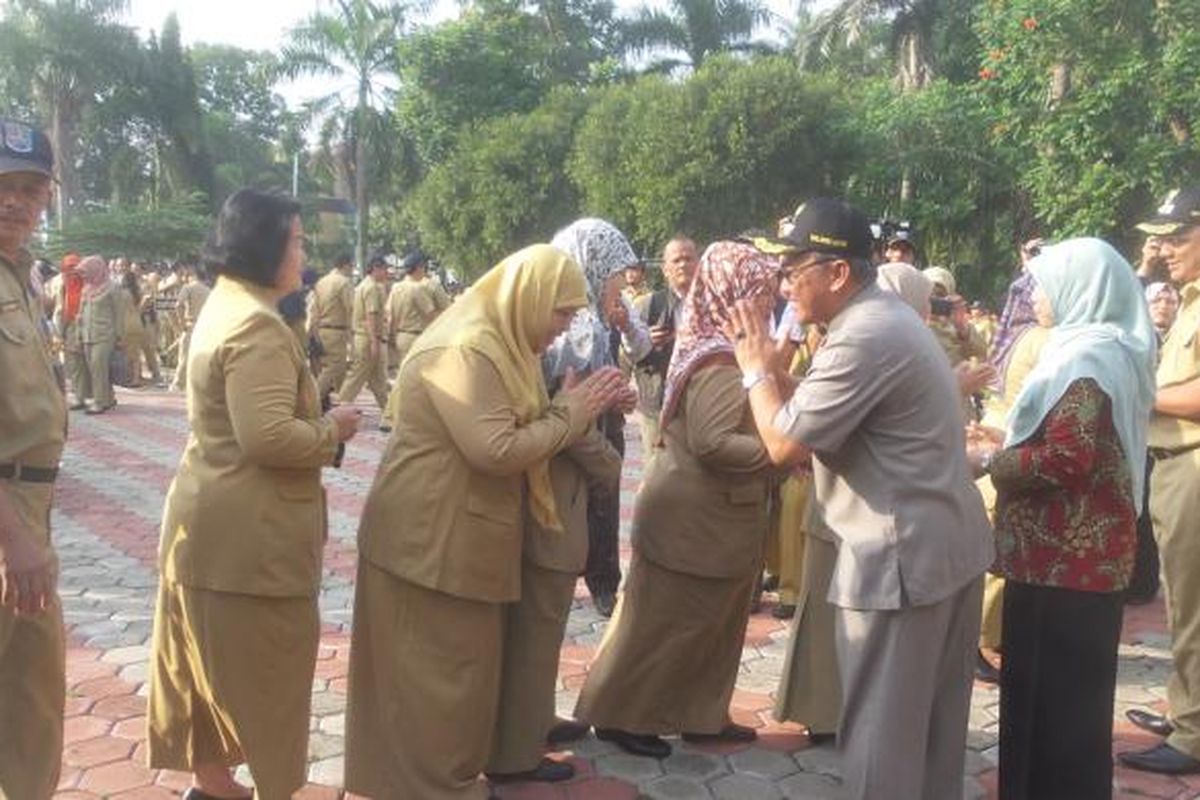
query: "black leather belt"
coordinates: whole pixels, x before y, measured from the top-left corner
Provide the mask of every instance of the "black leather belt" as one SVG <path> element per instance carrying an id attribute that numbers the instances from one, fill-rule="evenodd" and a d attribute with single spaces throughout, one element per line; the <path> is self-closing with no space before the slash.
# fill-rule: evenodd
<path id="1" fill-rule="evenodd" d="M 323 329 L 341 330 L 344 331 L 348 329 L 348 326 L 321 325 L 319 327 Z"/>
<path id="2" fill-rule="evenodd" d="M 401 333 L 413 335 L 419 335 L 423 333 L 423 330 L 398 330 L 397 333 Z"/>
<path id="3" fill-rule="evenodd" d="M 58 467 L 49 468 L 35 467 L 19 464 L 0 464 L 0 479 L 8 479 L 31 483 L 53 483 L 56 479 L 58 472 Z"/>

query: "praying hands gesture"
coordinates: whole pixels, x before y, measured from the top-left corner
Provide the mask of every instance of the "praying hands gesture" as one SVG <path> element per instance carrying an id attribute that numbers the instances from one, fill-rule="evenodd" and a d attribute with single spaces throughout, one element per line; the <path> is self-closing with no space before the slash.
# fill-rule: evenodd
<path id="1" fill-rule="evenodd" d="M 595 371 L 581 380 L 572 369 L 564 376 L 562 392 L 567 399 L 577 398 L 581 402 L 589 417 L 594 417 L 608 410 L 615 408 L 624 412 L 636 403 L 637 395 L 629 386 L 620 371 L 614 367 L 606 367 Z"/>
<path id="2" fill-rule="evenodd" d="M 730 318 L 723 326 L 723 331 L 734 346 L 736 361 L 744 374 L 756 373 L 767 374 L 773 370 L 776 351 L 776 345 L 769 332 L 761 309 L 749 300 L 741 300 L 731 309 Z"/>

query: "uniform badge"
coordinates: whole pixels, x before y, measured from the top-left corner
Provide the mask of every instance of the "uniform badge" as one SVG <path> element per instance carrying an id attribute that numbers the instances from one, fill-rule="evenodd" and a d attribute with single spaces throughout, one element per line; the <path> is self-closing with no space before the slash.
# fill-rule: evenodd
<path id="1" fill-rule="evenodd" d="M 34 148 L 34 133 L 31 127 L 19 123 L 7 122 L 3 124 L 4 136 L 4 144 L 6 148 L 15 153 L 24 154 L 32 153 Z"/>
<path id="2" fill-rule="evenodd" d="M 1179 192 L 1178 188 L 1171 192 L 1165 199 L 1161 207 L 1159 207 L 1158 212 L 1160 215 L 1169 216 L 1175 214 L 1175 202 Z"/>

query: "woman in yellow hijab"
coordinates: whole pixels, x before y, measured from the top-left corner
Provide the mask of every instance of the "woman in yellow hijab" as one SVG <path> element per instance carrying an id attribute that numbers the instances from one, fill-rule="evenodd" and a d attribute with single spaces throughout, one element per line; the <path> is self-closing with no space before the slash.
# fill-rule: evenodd
<path id="1" fill-rule="evenodd" d="M 511 255 L 487 273 L 416 341 L 398 376 L 399 409 L 394 430 L 366 502 L 358 538 L 360 558 L 357 581 L 347 717 L 346 788 L 367 797 L 433 800 L 486 797 L 486 785 L 478 779 L 489 753 L 499 690 L 504 604 L 519 600 L 522 532 L 526 513 L 544 527 L 561 529 L 547 470 L 549 458 L 581 437 L 597 414 L 609 407 L 622 391 L 622 378 L 616 369 L 603 370 L 549 399 L 537 355 L 564 330 L 587 301 L 584 273 L 565 253 L 546 245 L 535 245 Z"/>

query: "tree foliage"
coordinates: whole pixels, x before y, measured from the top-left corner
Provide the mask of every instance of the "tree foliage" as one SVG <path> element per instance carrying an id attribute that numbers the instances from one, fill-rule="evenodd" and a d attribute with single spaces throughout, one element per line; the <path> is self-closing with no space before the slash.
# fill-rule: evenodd
<path id="1" fill-rule="evenodd" d="M 198 251 L 211 224 L 211 217 L 207 207 L 207 199 L 198 194 L 165 203 L 156 208 L 117 208 L 75 215 L 61 230 L 52 233 L 47 251 L 57 257 L 69 251 L 109 255 L 122 255 L 140 260 L 173 260 Z"/>

